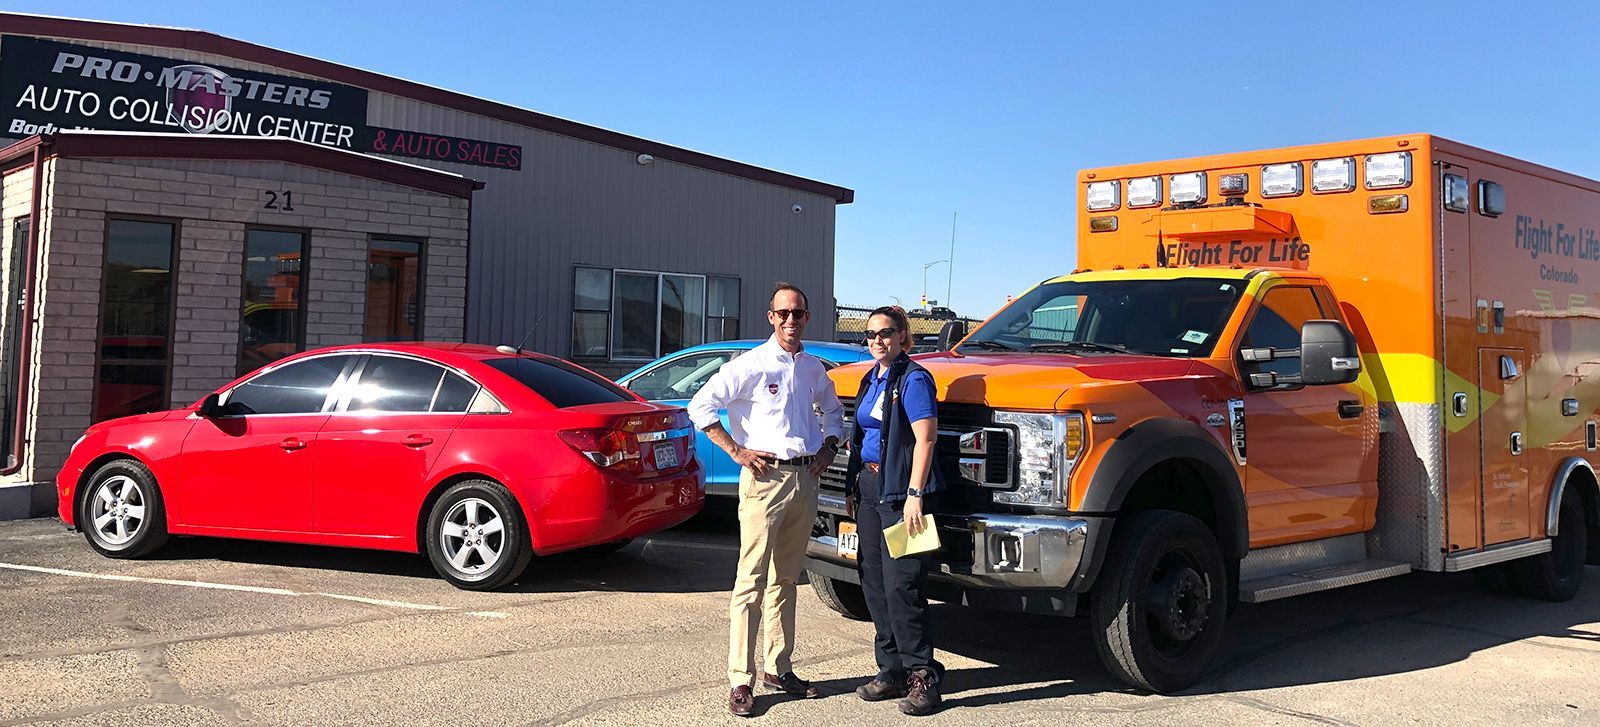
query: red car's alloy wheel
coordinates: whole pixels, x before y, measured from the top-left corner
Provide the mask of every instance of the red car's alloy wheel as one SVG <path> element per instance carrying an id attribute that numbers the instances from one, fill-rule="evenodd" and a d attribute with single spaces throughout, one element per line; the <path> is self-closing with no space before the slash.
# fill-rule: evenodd
<path id="1" fill-rule="evenodd" d="M 440 528 L 441 545 L 449 565 L 464 576 L 476 576 L 492 568 L 500 559 L 504 550 L 504 521 L 493 505 L 480 498 L 468 498 L 455 503 L 446 513 Z"/>
<path id="2" fill-rule="evenodd" d="M 116 475 L 100 481 L 89 501 L 88 512 L 91 522 L 85 524 L 86 528 L 92 528 L 94 537 L 108 547 L 116 548 L 127 545 L 137 535 L 146 518 L 146 507 L 147 497 L 137 482 L 127 475 Z"/>

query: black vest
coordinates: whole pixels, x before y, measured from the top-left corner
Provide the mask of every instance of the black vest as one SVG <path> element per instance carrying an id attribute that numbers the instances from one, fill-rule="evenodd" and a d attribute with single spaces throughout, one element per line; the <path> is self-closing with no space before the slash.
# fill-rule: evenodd
<path id="1" fill-rule="evenodd" d="M 901 404 L 908 373 L 926 370 L 903 354 L 890 363 L 884 389 L 884 414 L 882 438 L 881 497 L 884 502 L 903 502 L 906 498 L 916 440 L 909 418 Z M 859 421 L 860 407 L 873 405 L 864 399 L 876 370 L 873 366 L 863 376 L 856 398 L 857 413 L 851 435 L 851 446 L 846 478 L 846 495 L 859 494 L 858 479 L 864 464 L 861 454 L 864 432 Z M 936 454 L 923 489 L 924 494 L 943 490 L 944 482 Z"/>

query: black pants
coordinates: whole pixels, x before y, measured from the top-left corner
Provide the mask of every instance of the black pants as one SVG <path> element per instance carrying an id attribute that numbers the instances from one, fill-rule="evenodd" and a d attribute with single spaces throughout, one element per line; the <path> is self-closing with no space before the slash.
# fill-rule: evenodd
<path id="1" fill-rule="evenodd" d="M 903 504 L 880 504 L 879 475 L 868 470 L 860 472 L 857 517 L 859 544 L 859 563 L 863 591 L 875 629 L 875 657 L 879 671 L 878 678 L 891 683 L 904 683 L 911 669 L 929 670 L 935 683 L 942 677 L 944 666 L 934 659 L 930 616 L 924 590 L 932 554 L 910 555 L 897 559 L 889 555 L 882 530 L 903 520 Z M 929 512 L 931 503 L 924 502 L 924 512 Z"/>

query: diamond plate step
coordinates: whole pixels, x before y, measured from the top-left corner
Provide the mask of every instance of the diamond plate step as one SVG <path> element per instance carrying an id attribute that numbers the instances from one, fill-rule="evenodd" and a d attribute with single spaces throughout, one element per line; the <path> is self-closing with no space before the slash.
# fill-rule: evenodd
<path id="1" fill-rule="evenodd" d="M 1242 583 L 1240 597 L 1243 602 L 1258 603 L 1364 583 L 1405 574 L 1411 571 L 1411 565 L 1404 563 L 1372 559 L 1357 561 L 1287 573 Z"/>

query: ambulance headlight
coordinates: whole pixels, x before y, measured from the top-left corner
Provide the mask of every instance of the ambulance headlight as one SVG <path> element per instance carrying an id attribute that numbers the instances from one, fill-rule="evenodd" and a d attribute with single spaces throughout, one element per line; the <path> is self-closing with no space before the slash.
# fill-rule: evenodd
<path id="1" fill-rule="evenodd" d="M 1162 184 L 1160 176 L 1135 178 L 1128 180 L 1128 207 L 1133 208 L 1148 207 L 1160 205 L 1162 197 Z"/>
<path id="2" fill-rule="evenodd" d="M 1114 180 L 1110 181 L 1094 182 L 1087 185 L 1086 194 L 1086 203 L 1088 211 L 1105 211 L 1117 209 L 1120 205 L 1120 181 Z"/>
<path id="3" fill-rule="evenodd" d="M 1205 172 L 1193 172 L 1195 173 L 1175 174 L 1170 177 L 1171 188 L 1170 200 L 1173 204 L 1192 203 L 1202 203 L 1206 200 L 1207 181 Z"/>
<path id="4" fill-rule="evenodd" d="M 1261 193 L 1263 197 L 1279 197 L 1300 195 L 1303 191 L 1303 165 L 1299 162 L 1266 165 L 1261 168 Z"/>
<path id="5" fill-rule="evenodd" d="M 992 499 L 998 503 L 1041 506 L 1066 506 L 1069 493 L 1069 477 L 1086 448 L 1087 431 L 1083 414 L 1074 411 L 1062 414 L 996 411 L 995 424 L 1015 426 L 1017 430 L 1016 453 L 1019 479 L 1015 490 L 995 492 Z"/>
<path id="6" fill-rule="evenodd" d="M 1355 161 L 1353 156 L 1333 159 L 1317 160 L 1312 163 L 1312 192 L 1338 192 L 1349 191 L 1355 188 Z"/>
<path id="7" fill-rule="evenodd" d="M 1412 157 L 1409 151 L 1380 154 L 1365 156 L 1365 185 L 1367 189 L 1382 189 L 1407 187 L 1411 183 L 1412 167 Z"/>

